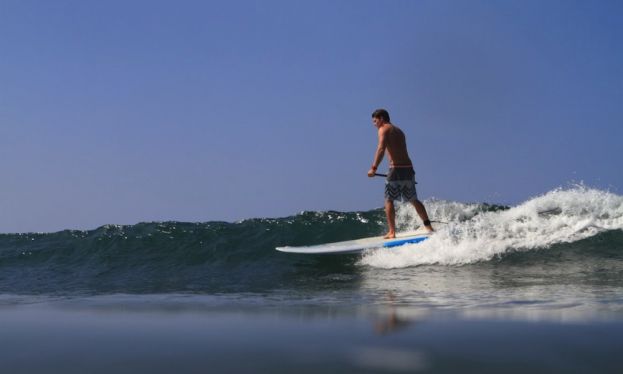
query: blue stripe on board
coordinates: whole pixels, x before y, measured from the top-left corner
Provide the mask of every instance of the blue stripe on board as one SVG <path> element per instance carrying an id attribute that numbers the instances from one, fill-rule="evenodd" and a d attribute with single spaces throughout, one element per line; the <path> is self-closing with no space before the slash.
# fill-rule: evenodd
<path id="1" fill-rule="evenodd" d="M 382 247 L 393 247 L 398 246 L 409 243 L 417 243 L 425 240 L 429 237 L 423 236 L 425 237 L 420 237 L 404 239 L 384 243 Z"/>

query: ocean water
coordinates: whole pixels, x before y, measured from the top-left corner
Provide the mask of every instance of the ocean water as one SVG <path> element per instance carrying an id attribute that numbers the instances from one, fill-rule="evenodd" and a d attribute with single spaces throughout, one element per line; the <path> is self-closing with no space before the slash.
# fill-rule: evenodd
<path id="1" fill-rule="evenodd" d="M 581 186 L 554 190 L 514 206 L 431 200 L 425 202 L 430 216 L 437 222 L 437 233 L 425 242 L 389 249 L 371 249 L 362 255 L 312 256 L 275 252 L 275 246 L 316 244 L 383 234 L 386 225 L 382 210 L 359 212 L 306 212 L 284 218 L 202 223 L 156 222 L 125 226 L 108 225 L 89 231 L 68 230 L 54 233 L 0 234 L 0 346 L 0 358 L 9 372 L 206 372 L 283 372 L 302 371 L 415 372 L 584 371 L 616 372 L 621 366 L 623 319 L 623 195 Z M 413 209 L 405 204 L 397 209 L 398 229 L 407 230 L 420 225 Z"/>

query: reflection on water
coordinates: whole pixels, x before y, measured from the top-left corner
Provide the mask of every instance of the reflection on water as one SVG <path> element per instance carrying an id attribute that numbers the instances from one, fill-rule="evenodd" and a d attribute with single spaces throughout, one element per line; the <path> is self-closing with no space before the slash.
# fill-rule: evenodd
<path id="1" fill-rule="evenodd" d="M 0 359 L 6 372 L 118 373 L 145 372 L 155 373 L 256 372 L 284 373 L 401 372 L 521 372 L 582 371 L 588 367 L 597 372 L 614 372 L 620 368 L 623 360 L 618 353 L 623 326 L 622 320 L 563 323 L 480 319 L 465 319 L 460 316 L 439 315 L 435 309 L 409 308 L 396 294 L 386 293 L 385 304 L 367 308 L 253 308 L 212 310 L 199 305 L 173 310 L 159 296 L 150 302 L 143 300 L 132 304 L 130 296 L 108 297 L 103 300 L 60 300 L 0 307 Z M 561 360 L 560 352 L 565 352 L 565 359 Z"/>
<path id="2" fill-rule="evenodd" d="M 384 313 L 380 314 L 382 318 L 377 319 L 375 323 L 375 330 L 379 335 L 384 335 L 401 330 L 412 324 L 413 319 L 404 318 L 398 315 L 396 307 L 396 297 L 391 291 L 387 295 L 388 302 L 384 308 Z"/>
<path id="3" fill-rule="evenodd" d="M 577 319 L 620 318 L 623 314 L 623 283 L 604 282 L 611 278 L 604 269 L 575 266 L 556 267 L 548 264 L 532 264 L 521 266 L 509 266 L 503 263 L 488 263 L 455 267 L 441 266 L 424 266 L 392 270 L 368 268 L 362 274 L 359 292 L 370 297 L 376 303 L 380 305 L 393 304 L 398 308 L 403 307 L 411 308 L 434 309 L 436 313 L 450 312 L 471 315 L 513 317 L 536 319 Z M 394 301 L 388 301 L 387 294 L 392 294 Z"/>

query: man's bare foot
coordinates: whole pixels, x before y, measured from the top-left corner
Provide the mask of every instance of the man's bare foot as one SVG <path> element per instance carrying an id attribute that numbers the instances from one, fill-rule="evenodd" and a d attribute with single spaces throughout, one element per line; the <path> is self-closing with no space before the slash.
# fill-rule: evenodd
<path id="1" fill-rule="evenodd" d="M 382 238 L 387 239 L 394 239 L 395 237 L 395 232 L 390 232 L 388 233 Z"/>
<path id="2" fill-rule="evenodd" d="M 436 231 L 431 227 L 433 226 L 424 226 L 428 233 L 432 233 Z"/>

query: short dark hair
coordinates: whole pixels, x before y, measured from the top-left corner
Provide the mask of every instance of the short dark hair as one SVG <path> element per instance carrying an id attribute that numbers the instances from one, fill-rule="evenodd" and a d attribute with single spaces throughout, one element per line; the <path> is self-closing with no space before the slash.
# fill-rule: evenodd
<path id="1" fill-rule="evenodd" d="M 375 118 L 380 118 L 384 121 L 390 123 L 390 117 L 388 111 L 384 109 L 377 109 L 372 113 L 372 117 Z"/>

